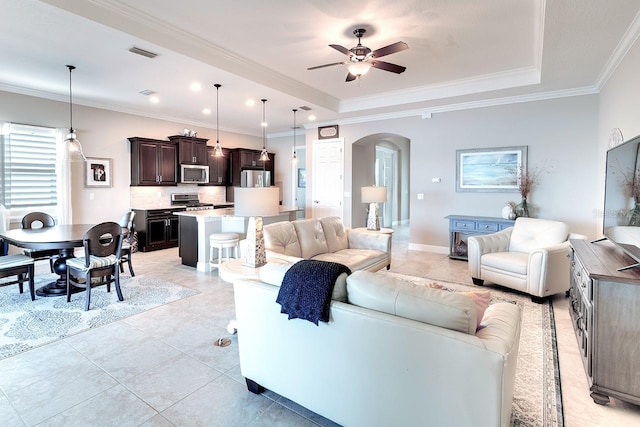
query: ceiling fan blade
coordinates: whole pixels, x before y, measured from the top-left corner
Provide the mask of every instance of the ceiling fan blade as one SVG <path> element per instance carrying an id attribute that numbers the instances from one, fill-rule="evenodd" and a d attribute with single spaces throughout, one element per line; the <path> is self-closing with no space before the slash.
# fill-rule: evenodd
<path id="1" fill-rule="evenodd" d="M 348 49 L 340 45 L 334 44 L 330 44 L 329 46 L 348 56 L 352 55 L 352 52 Z"/>
<path id="2" fill-rule="evenodd" d="M 390 45 L 377 49 L 370 54 L 374 58 L 378 58 L 408 49 L 408 45 L 405 43 L 400 41 Z"/>
<path id="3" fill-rule="evenodd" d="M 404 72 L 406 69 L 406 67 L 382 61 L 374 60 L 376 61 L 371 61 L 370 63 L 372 67 L 399 74 Z"/>
<path id="4" fill-rule="evenodd" d="M 346 78 L 345 82 L 349 82 L 357 79 L 357 76 L 349 72 Z"/>
<path id="5" fill-rule="evenodd" d="M 334 62 L 336 63 L 331 63 L 307 68 L 307 70 L 313 70 L 326 67 L 337 65 L 342 65 L 345 63 L 343 62 Z"/>

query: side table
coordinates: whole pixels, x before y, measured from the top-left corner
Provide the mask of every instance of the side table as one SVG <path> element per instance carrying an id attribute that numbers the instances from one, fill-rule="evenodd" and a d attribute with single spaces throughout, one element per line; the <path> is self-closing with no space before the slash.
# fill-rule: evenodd
<path id="1" fill-rule="evenodd" d="M 261 267 L 254 268 L 245 266 L 242 265 L 242 258 L 236 258 L 222 263 L 219 270 L 219 277 L 226 282 L 231 283 L 238 279 L 259 279 L 259 274 Z"/>
<path id="2" fill-rule="evenodd" d="M 514 225 L 515 221 L 501 218 L 461 215 L 449 215 L 444 218 L 449 219 L 449 232 L 450 236 L 449 251 L 449 259 L 467 260 L 467 243 L 466 241 L 469 236 L 494 233 Z"/>

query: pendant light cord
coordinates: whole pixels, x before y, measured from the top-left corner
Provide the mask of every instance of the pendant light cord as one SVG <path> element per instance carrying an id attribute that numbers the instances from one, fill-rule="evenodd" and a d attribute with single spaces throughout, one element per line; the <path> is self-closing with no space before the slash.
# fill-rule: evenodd
<path id="1" fill-rule="evenodd" d="M 73 112 L 72 105 L 73 107 L 72 96 L 72 78 L 71 76 L 72 72 L 76 67 L 72 65 L 66 65 L 69 70 L 69 98 L 70 120 L 70 132 L 73 133 L 73 124 L 72 126 L 73 118 Z"/>
<path id="2" fill-rule="evenodd" d="M 267 99 L 262 99 L 263 107 L 263 118 L 262 122 L 263 132 L 263 150 L 266 151 L 266 113 L 265 115 L 266 103 Z"/>
<path id="3" fill-rule="evenodd" d="M 219 145 L 219 88 L 222 86 L 219 84 L 215 84 L 216 90 L 217 90 L 216 95 L 216 128 L 217 132 L 216 133 L 216 141 Z"/>
<path id="4" fill-rule="evenodd" d="M 294 123 L 293 130 L 293 159 L 291 160 L 297 160 L 296 149 L 296 128 L 297 130 L 296 121 L 296 117 L 297 109 L 293 109 L 293 125 Z"/>

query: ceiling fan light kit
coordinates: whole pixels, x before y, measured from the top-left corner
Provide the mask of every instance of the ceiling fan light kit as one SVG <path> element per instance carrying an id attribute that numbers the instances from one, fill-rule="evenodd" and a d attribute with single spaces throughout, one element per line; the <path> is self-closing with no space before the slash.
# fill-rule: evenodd
<path id="1" fill-rule="evenodd" d="M 352 32 L 358 39 L 358 43 L 355 47 L 348 49 L 340 45 L 334 44 L 328 45 L 349 57 L 347 61 L 331 63 L 307 68 L 311 70 L 337 65 L 346 65 L 349 72 L 345 81 L 347 82 L 355 80 L 367 73 L 371 67 L 398 74 L 404 73 L 406 67 L 382 61 L 376 60 L 378 58 L 402 51 L 408 49 L 408 45 L 400 41 L 373 51 L 369 48 L 361 44 L 361 39 L 366 32 L 366 29 L 358 28 Z"/>

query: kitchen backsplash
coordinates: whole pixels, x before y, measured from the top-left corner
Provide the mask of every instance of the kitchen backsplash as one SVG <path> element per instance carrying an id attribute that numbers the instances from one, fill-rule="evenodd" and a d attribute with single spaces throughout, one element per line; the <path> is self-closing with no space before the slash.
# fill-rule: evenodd
<path id="1" fill-rule="evenodd" d="M 152 187 L 130 186 L 130 198 L 131 208 L 142 209 L 152 209 L 165 208 L 171 206 L 171 194 L 176 193 L 198 193 L 200 202 L 205 203 L 218 204 L 222 204 L 226 202 L 226 194 L 225 187 L 212 186 L 208 187 L 193 185 L 181 185 L 169 187 Z"/>

